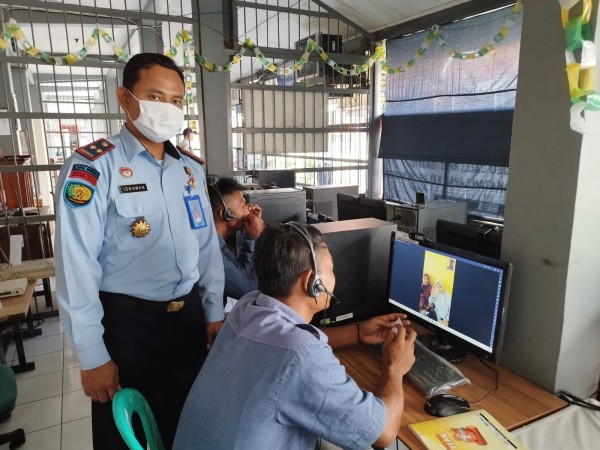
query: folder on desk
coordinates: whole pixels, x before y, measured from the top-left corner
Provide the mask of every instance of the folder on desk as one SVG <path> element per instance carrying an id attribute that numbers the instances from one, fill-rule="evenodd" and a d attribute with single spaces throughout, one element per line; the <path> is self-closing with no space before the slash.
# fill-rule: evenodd
<path id="1" fill-rule="evenodd" d="M 409 427 L 425 446 L 429 450 L 447 450 L 451 449 L 458 450 L 480 449 L 497 450 L 527 450 L 524 446 L 493 417 L 486 411 L 481 409 L 441 418 L 433 419 L 409 425 Z"/>
<path id="2" fill-rule="evenodd" d="M 28 282 L 27 278 L 20 278 L 16 279 L 13 279 L 0 282 L 0 298 L 4 298 L 9 297 L 23 295 L 27 286 Z"/>

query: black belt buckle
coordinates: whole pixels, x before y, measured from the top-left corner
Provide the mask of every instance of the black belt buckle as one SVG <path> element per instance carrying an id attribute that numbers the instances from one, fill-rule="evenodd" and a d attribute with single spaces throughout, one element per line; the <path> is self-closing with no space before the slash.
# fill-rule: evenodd
<path id="1" fill-rule="evenodd" d="M 185 303 L 184 299 L 180 301 L 172 301 L 168 304 L 167 308 L 167 312 L 171 313 L 172 312 L 177 312 L 182 309 L 185 304 Z"/>

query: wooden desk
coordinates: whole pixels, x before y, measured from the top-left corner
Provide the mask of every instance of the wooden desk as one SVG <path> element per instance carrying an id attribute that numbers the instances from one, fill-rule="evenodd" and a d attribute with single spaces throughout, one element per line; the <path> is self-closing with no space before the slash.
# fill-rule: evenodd
<path id="1" fill-rule="evenodd" d="M 35 363 L 26 361 L 20 326 L 20 322 L 26 319 L 30 307 L 30 303 L 35 287 L 37 280 L 29 280 L 27 286 L 23 295 L 5 298 L 0 300 L 2 307 L 0 310 L 0 327 L 4 324 L 11 324 L 13 331 L 19 361 L 18 365 L 11 367 L 15 373 L 33 370 L 35 369 Z"/>
<path id="2" fill-rule="evenodd" d="M 561 409 L 568 405 L 565 401 L 498 365 L 492 365 L 499 371 L 498 390 L 487 397 L 485 401 L 472 407 L 475 409 L 484 409 L 491 413 L 500 423 L 510 430 L 534 421 Z M 371 391 L 375 388 L 380 375 L 380 360 L 369 350 L 360 344 L 335 351 L 335 354 L 346 368 L 347 372 L 361 388 Z M 464 361 L 456 365 L 471 382 L 471 384 L 458 387 L 449 392 L 461 396 L 471 403 L 479 401 L 495 387 L 495 373 L 476 357 L 469 355 Z M 426 449 L 409 429 L 408 424 L 435 418 L 426 413 L 423 408 L 426 397 L 406 380 L 404 384 L 405 403 L 402 424 L 397 436 L 411 449 Z"/>
<path id="3" fill-rule="evenodd" d="M 35 259 L 23 261 L 20 265 L 10 266 L 0 271 L 0 277 L 5 280 L 17 278 L 26 278 L 32 280 L 42 279 L 44 297 L 45 295 L 46 306 L 52 308 L 53 311 L 36 314 L 36 319 L 41 319 L 47 317 L 58 316 L 58 311 L 53 310 L 52 303 L 51 288 L 49 278 L 55 275 L 55 271 L 54 258 L 45 258 L 41 259 Z"/>

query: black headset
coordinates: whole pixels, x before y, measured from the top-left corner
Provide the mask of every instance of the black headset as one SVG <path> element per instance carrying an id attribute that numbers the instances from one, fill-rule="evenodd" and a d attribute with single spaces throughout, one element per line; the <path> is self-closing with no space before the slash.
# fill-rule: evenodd
<path id="1" fill-rule="evenodd" d="M 219 188 L 217 184 L 220 179 L 221 178 L 217 178 L 209 185 L 213 190 L 219 199 L 223 206 L 223 211 L 221 216 L 226 222 L 230 222 L 236 218 L 236 217 L 226 204 L 222 196 Z"/>
<path id="2" fill-rule="evenodd" d="M 317 296 L 322 292 L 327 292 L 327 290 L 323 284 L 318 274 L 316 259 L 311 237 L 306 227 L 296 222 L 290 222 L 285 225 L 291 226 L 289 227 L 297 232 L 306 242 L 309 249 L 313 273 L 308 280 L 307 291 L 308 295 L 316 300 Z"/>

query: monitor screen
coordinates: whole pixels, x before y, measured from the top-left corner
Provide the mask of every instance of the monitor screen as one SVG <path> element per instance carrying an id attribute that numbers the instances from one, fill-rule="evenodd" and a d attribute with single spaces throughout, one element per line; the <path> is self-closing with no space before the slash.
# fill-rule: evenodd
<path id="1" fill-rule="evenodd" d="M 387 213 L 385 200 L 379 199 L 375 199 L 354 195 L 342 193 L 337 193 L 337 204 L 338 220 L 348 220 L 373 217 L 382 220 L 387 220 Z"/>
<path id="2" fill-rule="evenodd" d="M 510 263 L 437 244 L 421 245 L 395 238 L 391 252 L 388 290 L 390 303 L 408 315 L 410 319 L 432 330 L 437 337 L 464 351 L 481 355 L 496 362 L 500 354 L 512 267 Z"/>
<path id="3" fill-rule="evenodd" d="M 290 169 L 285 169 L 277 170 L 257 170 L 258 180 L 258 184 L 263 188 L 295 188 L 296 184 L 295 179 L 295 171 Z"/>
<path id="4" fill-rule="evenodd" d="M 484 225 L 480 226 L 464 224 L 438 219 L 436 226 L 436 242 L 490 257 L 499 259 L 501 255 L 501 247 L 502 233 L 500 230 Z"/>

